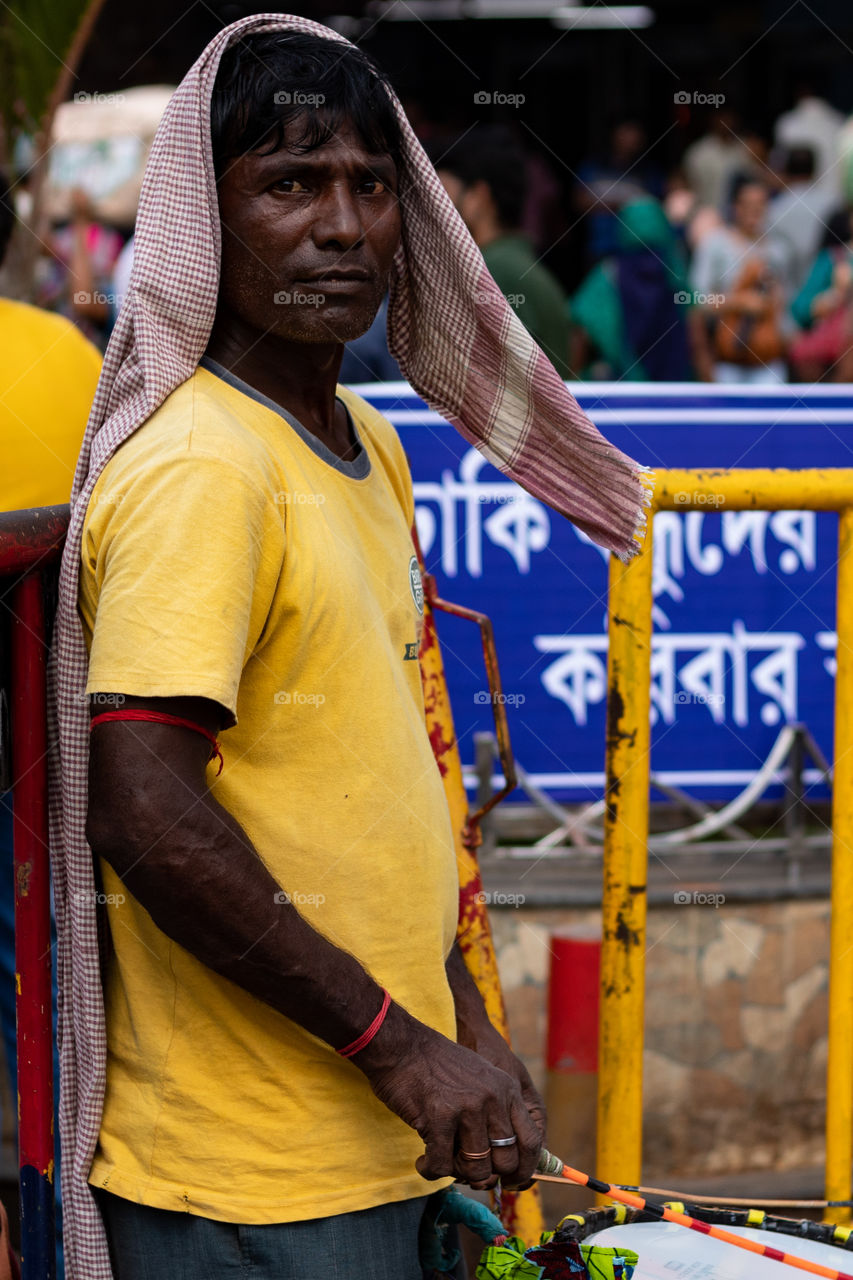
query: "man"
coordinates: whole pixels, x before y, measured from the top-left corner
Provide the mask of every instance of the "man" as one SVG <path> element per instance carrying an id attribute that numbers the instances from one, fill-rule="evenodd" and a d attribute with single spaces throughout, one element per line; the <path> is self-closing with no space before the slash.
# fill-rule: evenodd
<path id="1" fill-rule="evenodd" d="M 569 376 L 568 357 L 569 331 L 566 296 L 555 277 L 539 262 L 521 226 L 525 192 L 525 157 L 504 131 L 485 128 L 466 136 L 453 147 L 438 145 L 433 152 L 440 178 L 482 253 L 487 268 L 525 327 L 564 378 Z"/>
<path id="2" fill-rule="evenodd" d="M 784 285 L 788 278 L 789 256 L 785 241 L 766 231 L 767 193 L 763 184 L 746 178 L 734 193 L 731 222 L 707 234 L 698 245 L 691 268 L 691 283 L 711 330 L 706 339 L 707 349 L 698 356 L 702 367 L 713 367 L 713 380 L 728 383 L 768 384 L 784 382 L 786 375 L 784 356 L 790 326 L 784 310 Z"/>
<path id="3" fill-rule="evenodd" d="M 790 257 L 790 291 L 796 294 L 803 286 L 826 233 L 827 225 L 837 203 L 833 194 L 815 182 L 815 152 L 809 147 L 796 147 L 787 152 L 784 175 L 784 188 L 770 202 L 768 232 L 785 241 Z"/>
<path id="4" fill-rule="evenodd" d="M 810 78 L 801 78 L 794 91 L 794 106 L 779 116 L 774 126 L 774 139 L 776 146 L 789 150 L 793 148 L 810 148 L 815 156 L 814 183 L 837 204 L 841 193 L 840 140 L 845 117 L 817 93 L 818 84 Z"/>
<path id="5" fill-rule="evenodd" d="M 63 504 L 69 500 L 77 457 L 100 371 L 101 359 L 95 347 L 65 318 L 8 298 L 0 298 L 0 458 L 0 510 L 8 511 Z M 5 258 L 15 221 L 12 199 L 5 177 L 0 174 L 0 264 Z"/>
<path id="6" fill-rule="evenodd" d="M 370 1233 L 387 1258 L 374 1274 L 401 1278 L 417 1274 L 416 1236 L 430 1179 L 454 1174 L 477 1185 L 530 1179 L 541 1142 L 540 1104 L 524 1070 L 494 1033 L 456 949 L 457 881 L 449 817 L 423 722 L 417 650 L 419 611 L 410 529 L 414 511 L 404 457 L 392 431 L 357 398 L 335 393 L 343 343 L 366 330 L 381 302 L 399 240 L 394 119 L 389 103 L 374 121 L 342 116 L 348 95 L 369 102 L 370 64 L 313 36 L 261 36 L 225 55 L 214 100 L 213 135 L 223 236 L 219 305 L 204 364 L 109 462 L 89 503 L 79 601 L 92 641 L 88 688 L 96 713 L 109 703 L 173 715 L 223 737 L 224 777 L 207 772 L 209 743 L 185 727 L 136 720 L 100 723 L 92 734 L 89 829 L 108 900 L 115 901 L 106 999 L 109 1046 L 106 1105 L 90 1182 L 106 1189 L 102 1204 L 119 1277 L 142 1275 L 135 1257 L 144 1244 L 151 1274 L 224 1276 L 241 1227 L 297 1223 L 247 1235 L 272 1276 L 293 1256 L 297 1274 L 315 1272 L 332 1244 Z M 274 83 L 293 84 L 310 58 L 305 94 L 320 81 L 338 124 L 270 109 L 263 92 Z M 383 986 L 396 995 L 378 1034 L 351 1062 L 335 1056 L 369 1026 L 383 1004 Z M 245 120 L 230 113 L 232 86 L 255 81 Z M 205 1270 L 191 1271 L 192 1240 L 202 1248 Z M 407 929 L 397 930 L 401 893 L 409 903 Z M 358 1259 L 329 1275 L 361 1274 Z M 454 1044 L 457 1017 L 470 1048 Z"/>
<path id="7" fill-rule="evenodd" d="M 736 110 L 732 106 L 723 105 L 708 111 L 706 131 L 686 149 L 682 162 L 690 188 L 695 194 L 698 205 L 712 207 L 722 214 L 727 213 L 732 185 L 738 175 L 753 169 L 753 161 L 743 136 L 740 119 Z"/>
<path id="8" fill-rule="evenodd" d="M 76 463 L 101 365 L 100 355 L 90 341 L 66 318 L 9 298 L 0 298 L 0 509 L 5 512 L 65 504 L 69 501 Z M 11 793 L 2 791 L 6 781 L 0 777 L 0 865 L 4 890 L 0 895 L 0 1024 L 12 1099 L 17 1097 L 13 861 L 13 831 Z M 5 176 L 0 173 L 0 264 L 5 259 L 15 224 L 12 196 Z M 9 659 L 6 651 L 7 631 L 0 625 L 0 685 L 9 685 Z"/>
<path id="9" fill-rule="evenodd" d="M 582 220 L 585 262 L 591 267 L 618 248 L 618 211 L 627 203 L 649 195 L 660 199 L 663 195 L 663 174 L 649 158 L 650 146 L 645 126 L 637 119 L 616 120 L 608 131 L 608 146 L 602 153 L 593 154 L 579 164 L 572 194 L 572 205 Z"/>
<path id="10" fill-rule="evenodd" d="M 69 1280 L 214 1279 L 244 1270 L 257 1277 L 416 1280 L 416 1238 L 426 1195 L 455 1177 L 480 1188 L 529 1180 L 543 1139 L 541 1103 L 523 1068 L 492 1029 L 455 946 L 457 883 L 449 814 L 426 732 L 417 657 L 423 594 L 409 533 L 414 509 L 405 458 L 390 424 L 336 381 L 343 343 L 367 329 L 391 280 L 390 343 L 404 373 L 431 403 L 439 403 L 494 459 L 627 558 L 637 549 L 646 482 L 635 465 L 601 439 L 491 285 L 497 322 L 469 299 L 468 280 L 486 290 L 489 278 L 385 82 L 357 48 L 303 18 L 248 17 L 218 35 L 176 91 L 152 150 L 140 204 L 130 289 L 115 330 L 85 443 L 62 574 L 56 648 L 58 727 L 52 849 L 60 926 L 58 961 L 63 992 L 62 1105 Z M 103 1019 L 94 924 L 99 902 L 109 927 Z M 78 713 L 81 686 L 93 701 L 87 791 L 85 722 Z M 88 1186 L 96 1188 L 113 1258 L 111 1263 Z M 514 379 L 515 398 L 506 404 L 502 377 Z M 207 761 L 216 737 L 221 773 Z"/>

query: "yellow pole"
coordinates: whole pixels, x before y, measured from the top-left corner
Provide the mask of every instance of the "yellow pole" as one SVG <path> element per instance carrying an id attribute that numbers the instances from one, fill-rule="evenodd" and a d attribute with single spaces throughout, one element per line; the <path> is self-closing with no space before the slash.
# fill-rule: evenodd
<path id="1" fill-rule="evenodd" d="M 825 1195 L 826 1200 L 851 1199 L 851 1163 L 853 1159 L 853 508 L 847 507 L 840 512 L 837 599 L 837 669 L 835 685 L 835 729 L 832 816 L 832 848 L 828 1058 L 827 1077 Z M 849 1208 L 827 1209 L 825 1220 L 846 1225 L 852 1220 Z"/>
<path id="2" fill-rule="evenodd" d="M 612 557 L 610 575 L 608 681 L 606 746 L 605 823 L 603 866 L 603 916 L 597 1129 L 597 1175 L 603 1180 L 633 1184 L 641 1181 L 642 1109 L 642 1077 L 649 769 L 650 662 L 652 629 L 652 516 L 643 552 L 628 567 Z"/>

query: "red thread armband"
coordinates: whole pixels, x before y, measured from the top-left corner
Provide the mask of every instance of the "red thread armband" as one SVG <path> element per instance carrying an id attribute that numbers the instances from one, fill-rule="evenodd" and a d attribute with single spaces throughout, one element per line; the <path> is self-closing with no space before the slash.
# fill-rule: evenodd
<path id="1" fill-rule="evenodd" d="M 350 1058 L 367 1046 L 377 1033 L 385 1018 L 390 1004 L 391 998 L 389 992 L 383 988 L 383 1001 L 381 1009 L 371 1024 L 359 1037 L 346 1047 L 337 1051 L 342 1057 Z"/>
<path id="2" fill-rule="evenodd" d="M 166 713 L 137 709 L 128 709 L 101 713 L 91 719 L 90 730 L 100 723 L 111 721 L 145 721 L 172 725 L 188 729 L 205 737 L 211 744 L 211 752 L 210 759 L 218 759 L 219 763 L 217 775 L 221 774 L 224 762 L 219 743 L 215 735 L 196 723 L 186 719 Z"/>

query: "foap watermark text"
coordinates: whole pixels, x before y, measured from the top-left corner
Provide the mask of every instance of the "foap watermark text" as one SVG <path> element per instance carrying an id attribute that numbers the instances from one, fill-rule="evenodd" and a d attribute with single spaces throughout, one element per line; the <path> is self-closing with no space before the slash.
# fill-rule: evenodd
<path id="1" fill-rule="evenodd" d="M 727 296 L 723 293 L 709 293 L 695 290 L 691 291 L 679 290 L 672 295 L 675 305 L 692 305 L 714 307 L 720 307 L 724 305 Z"/>
<path id="2" fill-rule="evenodd" d="M 274 93 L 274 104 L 279 105 L 312 106 L 320 106 L 326 101 L 325 95 L 321 93 L 307 93 L 300 91 L 288 91 L 284 90 Z"/>
<path id="3" fill-rule="evenodd" d="M 505 906 L 522 907 L 526 900 L 525 894 L 481 891 L 475 895 L 475 901 L 479 904 L 489 906 Z"/>
<path id="4" fill-rule="evenodd" d="M 679 890 L 674 892 L 673 899 L 674 905 L 696 905 L 711 906 L 716 909 L 725 903 L 725 895 L 717 892 Z"/>
<path id="5" fill-rule="evenodd" d="M 321 693 L 308 693 L 295 690 L 293 691 L 277 691 L 274 696 L 274 703 L 280 705 L 307 705 L 320 706 L 324 704 L 327 698 Z"/>
<path id="6" fill-rule="evenodd" d="M 678 506 L 685 506 L 720 507 L 725 504 L 726 499 L 723 495 L 716 493 L 708 493 L 700 491 L 678 491 L 673 496 L 674 503 Z"/>
<path id="7" fill-rule="evenodd" d="M 516 706 L 522 706 L 526 701 L 526 695 L 519 693 L 502 693 L 492 692 L 488 690 L 478 690 L 474 696 L 474 703 L 478 705 L 485 705 L 494 704 Z"/>
<path id="8" fill-rule="evenodd" d="M 504 105 L 514 107 L 521 107 L 526 102 L 526 95 L 519 93 L 510 94 L 499 91 L 476 91 L 473 96 L 474 105 Z"/>
<path id="9" fill-rule="evenodd" d="M 683 90 L 675 92 L 673 99 L 675 105 L 694 105 L 711 106 L 717 108 L 723 106 L 726 100 L 726 95 L 719 93 L 706 93 L 698 90 L 690 91 Z"/>

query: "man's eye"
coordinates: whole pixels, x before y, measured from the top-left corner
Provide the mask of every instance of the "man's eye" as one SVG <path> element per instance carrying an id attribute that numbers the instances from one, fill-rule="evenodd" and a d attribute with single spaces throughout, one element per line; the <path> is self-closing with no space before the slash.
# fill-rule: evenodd
<path id="1" fill-rule="evenodd" d="M 387 184 L 381 180 L 374 178 L 364 180 L 361 185 L 361 189 L 369 188 L 366 194 L 382 194 L 391 190 Z"/>
<path id="2" fill-rule="evenodd" d="M 273 183 L 272 190 L 282 191 L 286 193 L 301 193 L 307 190 L 298 179 L 290 178 L 282 178 Z"/>

